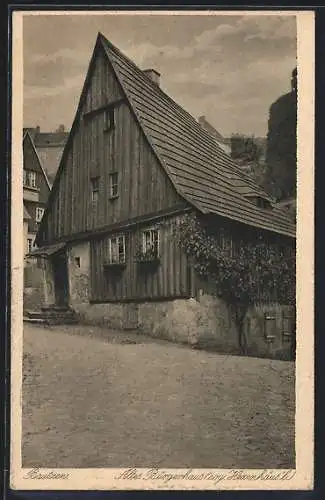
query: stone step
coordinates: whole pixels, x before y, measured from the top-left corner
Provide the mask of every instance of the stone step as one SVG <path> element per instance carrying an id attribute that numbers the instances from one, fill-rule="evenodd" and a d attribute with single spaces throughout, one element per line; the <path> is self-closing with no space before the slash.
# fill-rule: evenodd
<path id="1" fill-rule="evenodd" d="M 53 304 L 53 305 L 46 306 L 42 306 L 41 309 L 41 311 L 47 312 L 48 311 L 59 311 L 57 312 L 71 311 L 70 307 L 66 305 L 67 306 L 61 306 Z"/>
<path id="2" fill-rule="evenodd" d="M 79 320 L 75 317 L 57 318 L 52 317 L 54 318 L 48 318 L 44 319 L 44 323 L 48 325 L 61 325 L 74 324 L 78 324 Z"/>
<path id="3" fill-rule="evenodd" d="M 23 322 L 37 324 L 44 324 L 47 322 L 42 318 L 33 318 L 26 316 L 23 317 Z"/>
<path id="4" fill-rule="evenodd" d="M 75 312 L 71 310 L 67 311 L 63 311 L 49 310 L 47 311 L 28 311 L 26 312 L 26 316 L 33 318 L 70 318 L 75 316 Z"/>
<path id="5" fill-rule="evenodd" d="M 42 323 L 48 325 L 72 324 L 76 324 L 79 322 L 75 312 L 71 308 L 51 307 L 43 307 L 42 310 L 33 310 L 26 311 L 25 316 L 25 321 L 32 323 Z"/>

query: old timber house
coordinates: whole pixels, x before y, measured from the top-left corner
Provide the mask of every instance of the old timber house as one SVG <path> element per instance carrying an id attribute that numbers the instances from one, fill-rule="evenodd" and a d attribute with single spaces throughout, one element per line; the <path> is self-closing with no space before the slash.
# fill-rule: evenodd
<path id="1" fill-rule="evenodd" d="M 246 176 L 193 117 L 178 105 L 160 88 L 159 73 L 154 70 L 141 70 L 102 35 L 98 35 L 75 117 L 37 238 L 38 250 L 44 277 L 44 304 L 72 308 L 84 322 L 105 324 L 113 328 L 132 329 L 137 328 L 152 335 L 195 344 L 207 338 L 224 350 L 236 349 L 238 336 L 226 304 L 206 293 L 197 279 L 191 263 L 182 252 L 173 231 L 183 214 L 193 211 L 207 217 L 218 229 L 218 224 L 226 225 L 230 231 L 259 231 L 268 238 L 280 238 L 284 245 L 294 246 L 295 228 L 285 212 L 275 205 L 250 177 Z M 286 348 L 284 334 L 289 334 L 283 307 L 277 304 L 271 310 L 266 307 L 253 311 L 248 326 L 249 336 L 257 351 L 264 354 Z M 265 317 L 273 319 L 271 332 L 265 334 Z"/>

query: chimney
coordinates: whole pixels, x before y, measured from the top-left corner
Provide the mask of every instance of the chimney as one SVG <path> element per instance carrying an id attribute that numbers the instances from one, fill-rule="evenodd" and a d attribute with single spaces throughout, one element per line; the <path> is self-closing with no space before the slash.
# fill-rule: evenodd
<path id="1" fill-rule="evenodd" d="M 160 86 L 160 76 L 161 76 L 159 72 L 153 69 L 146 69 L 142 71 L 158 86 Z"/>
<path id="2" fill-rule="evenodd" d="M 61 132 L 59 133 L 64 132 L 65 132 L 65 126 L 62 124 L 61 123 L 57 131 L 57 132 Z"/>
<path id="3" fill-rule="evenodd" d="M 38 124 L 36 127 L 36 133 L 39 134 L 40 132 L 40 127 Z"/>
<path id="4" fill-rule="evenodd" d="M 211 124 L 207 121 L 205 116 L 203 115 L 199 117 L 198 118 L 198 122 L 203 129 L 204 129 L 217 139 L 217 132 Z"/>
<path id="5" fill-rule="evenodd" d="M 207 121 L 206 123 L 206 118 L 203 114 L 202 116 L 198 117 L 198 122 L 203 128 L 204 126 L 205 124 L 206 126 Z"/>

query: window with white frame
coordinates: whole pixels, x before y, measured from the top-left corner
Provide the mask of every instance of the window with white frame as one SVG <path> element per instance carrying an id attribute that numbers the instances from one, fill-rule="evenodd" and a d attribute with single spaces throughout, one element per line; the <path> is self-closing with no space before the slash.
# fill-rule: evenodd
<path id="1" fill-rule="evenodd" d="M 96 203 L 98 201 L 99 197 L 99 177 L 95 177 L 91 179 L 91 198 L 92 202 Z"/>
<path id="2" fill-rule="evenodd" d="M 28 253 L 31 253 L 32 252 L 33 244 L 33 240 L 32 238 L 28 238 L 27 241 L 27 249 Z"/>
<path id="3" fill-rule="evenodd" d="M 125 235 L 120 235 L 115 237 L 109 238 L 108 243 L 108 263 L 111 264 L 124 264 L 126 260 Z"/>
<path id="4" fill-rule="evenodd" d="M 29 174 L 29 185 L 34 188 L 36 187 L 36 173 L 32 171 L 30 171 Z"/>
<path id="5" fill-rule="evenodd" d="M 36 187 L 36 172 L 24 169 L 23 172 L 23 185 L 27 187 L 37 188 Z"/>
<path id="6" fill-rule="evenodd" d="M 36 222 L 41 222 L 44 212 L 44 208 L 40 207 L 37 207 L 36 210 Z"/>
<path id="7" fill-rule="evenodd" d="M 159 230 L 156 228 L 153 228 L 145 230 L 142 233 L 142 250 L 144 254 L 151 254 L 155 256 L 159 256 Z"/>
<path id="8" fill-rule="evenodd" d="M 109 174 L 109 190 L 110 198 L 116 198 L 118 195 L 118 173 L 116 172 Z"/>

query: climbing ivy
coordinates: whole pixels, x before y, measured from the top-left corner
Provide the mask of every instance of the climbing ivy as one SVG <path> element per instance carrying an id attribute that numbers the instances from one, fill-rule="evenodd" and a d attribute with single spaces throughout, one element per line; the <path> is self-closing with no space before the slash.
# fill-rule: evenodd
<path id="1" fill-rule="evenodd" d="M 185 215 L 179 226 L 179 237 L 180 245 L 188 256 L 192 258 L 196 273 L 202 278 L 208 281 L 213 292 L 224 299 L 233 309 L 237 324 L 239 336 L 239 344 L 243 352 L 246 348 L 246 342 L 243 325 L 245 315 L 249 306 L 262 302 L 268 302 L 272 301 L 288 305 L 295 305 L 295 249 L 284 244 L 266 242 L 262 233 L 252 239 L 241 240 L 232 238 L 220 238 L 219 234 L 214 234 L 202 222 L 197 216 Z"/>

